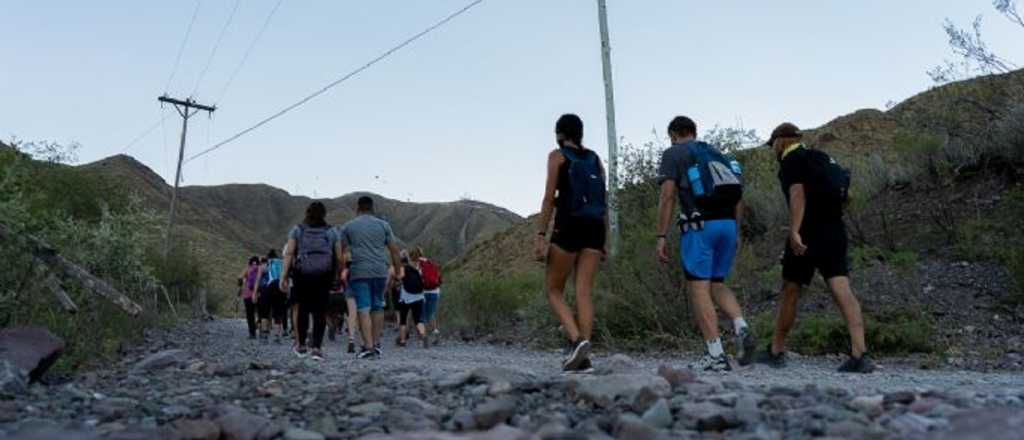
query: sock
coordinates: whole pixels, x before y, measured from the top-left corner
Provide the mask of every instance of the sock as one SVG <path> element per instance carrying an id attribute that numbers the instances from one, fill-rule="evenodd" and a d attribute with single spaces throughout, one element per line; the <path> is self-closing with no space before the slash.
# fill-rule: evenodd
<path id="1" fill-rule="evenodd" d="M 733 320 L 734 326 L 734 330 L 738 333 L 739 333 L 741 329 L 747 329 L 749 328 L 748 324 L 742 316 Z"/>
<path id="2" fill-rule="evenodd" d="M 716 338 L 716 339 L 705 342 L 707 348 L 708 354 L 715 358 L 719 357 L 724 354 L 724 350 L 722 346 L 720 338 Z"/>

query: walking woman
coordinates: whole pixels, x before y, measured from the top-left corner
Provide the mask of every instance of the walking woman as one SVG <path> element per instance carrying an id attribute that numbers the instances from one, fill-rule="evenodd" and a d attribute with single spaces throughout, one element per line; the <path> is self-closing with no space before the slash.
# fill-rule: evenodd
<path id="1" fill-rule="evenodd" d="M 294 350 L 295 354 L 300 357 L 305 357 L 307 353 L 307 341 L 313 360 L 323 360 L 322 344 L 326 325 L 325 315 L 328 304 L 330 290 L 336 278 L 340 276 L 341 258 L 342 253 L 337 231 L 325 222 L 326 208 L 322 202 L 312 202 L 307 209 L 303 223 L 294 227 L 289 234 L 288 244 L 283 266 L 283 274 L 293 273 L 292 292 L 298 302 L 299 310 L 297 322 L 298 336 L 298 343 Z M 313 333 L 311 342 L 308 337 L 308 328 L 310 316 L 313 322 Z M 280 283 L 281 290 L 286 291 L 288 287 L 287 277 L 282 277 Z"/>
<path id="2" fill-rule="evenodd" d="M 558 119 L 555 129 L 557 148 L 548 155 L 546 183 L 535 245 L 535 256 L 540 261 L 546 261 L 545 292 L 553 312 L 560 321 L 570 344 L 561 368 L 568 372 L 590 371 L 592 367 L 589 357 L 593 327 L 593 305 L 591 296 L 598 266 L 606 255 L 607 215 L 605 172 L 599 156 L 582 145 L 583 123 L 575 114 L 565 114 Z M 575 274 L 576 314 L 565 302 L 564 294 L 567 281 L 571 274 Z M 548 233 L 552 216 L 555 222 L 548 242 Z"/>
<path id="3" fill-rule="evenodd" d="M 400 296 L 396 306 L 399 316 L 399 333 L 398 346 L 405 346 L 408 341 L 408 318 L 410 314 L 424 348 L 429 348 L 424 318 L 425 293 L 421 269 L 422 249 L 414 248 L 409 253 L 407 257 L 403 259 L 404 275 L 400 283 Z"/>
<path id="4" fill-rule="evenodd" d="M 257 286 L 260 258 L 253 255 L 248 261 L 247 267 L 243 270 L 239 278 L 242 288 L 241 293 L 241 297 L 244 303 L 245 313 L 249 335 L 249 339 L 256 339 L 257 326 L 256 325 L 256 305 L 254 301 L 254 297 Z"/>

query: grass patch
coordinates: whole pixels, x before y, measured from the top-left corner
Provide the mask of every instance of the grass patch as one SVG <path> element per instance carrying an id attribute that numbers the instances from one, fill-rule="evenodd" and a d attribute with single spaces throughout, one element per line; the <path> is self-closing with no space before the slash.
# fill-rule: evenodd
<path id="1" fill-rule="evenodd" d="M 876 354 L 901 355 L 912 353 L 932 353 L 938 350 L 934 343 L 935 323 L 917 311 L 909 310 L 895 310 L 881 313 L 865 312 L 865 338 L 869 351 Z M 806 355 L 849 353 L 849 334 L 845 322 L 838 313 L 809 313 L 799 315 L 793 328 L 788 336 L 787 345 L 790 350 Z M 756 334 L 765 345 L 770 342 L 774 331 L 775 311 L 758 314 L 751 322 Z"/>
<path id="2" fill-rule="evenodd" d="M 526 273 L 497 277 L 475 276 L 460 276 L 450 277 L 450 282 L 446 284 L 440 309 L 440 319 L 445 327 L 454 329 L 464 334 L 478 336 L 515 328 L 524 323 L 531 328 L 538 327 L 537 319 L 541 308 L 545 314 L 543 318 L 550 318 L 550 314 L 547 310 L 547 303 L 542 291 L 543 281 L 542 274 Z"/>

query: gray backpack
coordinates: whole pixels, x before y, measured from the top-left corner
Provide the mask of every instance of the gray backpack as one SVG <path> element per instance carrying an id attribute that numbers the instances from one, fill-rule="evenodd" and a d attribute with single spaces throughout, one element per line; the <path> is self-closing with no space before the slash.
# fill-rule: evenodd
<path id="1" fill-rule="evenodd" d="M 330 226 L 314 227 L 299 224 L 300 233 L 297 242 L 297 262 L 296 269 L 299 274 L 305 276 L 318 276 L 332 273 L 335 269 L 334 265 L 335 261 L 333 249 L 329 235 Z"/>

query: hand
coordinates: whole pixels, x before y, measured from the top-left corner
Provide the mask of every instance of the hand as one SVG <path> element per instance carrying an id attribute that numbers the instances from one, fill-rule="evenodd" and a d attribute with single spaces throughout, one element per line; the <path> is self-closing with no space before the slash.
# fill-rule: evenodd
<path id="1" fill-rule="evenodd" d="M 399 268 L 397 274 L 397 279 L 400 280 L 404 279 L 405 275 L 405 271 L 404 266 L 403 266 Z"/>
<path id="2" fill-rule="evenodd" d="M 807 246 L 803 244 L 802 238 L 799 232 L 794 231 L 790 233 L 789 240 L 789 244 L 791 249 L 795 255 L 799 256 L 803 256 L 807 250 Z"/>
<path id="3" fill-rule="evenodd" d="M 670 262 L 670 260 L 667 249 L 667 238 L 663 237 L 659 237 L 657 240 L 656 251 L 657 256 L 661 262 L 666 264 Z"/>
<path id="4" fill-rule="evenodd" d="M 603 247 L 601 251 L 602 255 L 601 260 L 602 262 L 607 261 L 608 256 L 609 254 L 609 250 L 607 242 Z"/>
<path id="5" fill-rule="evenodd" d="M 283 277 L 282 277 L 279 282 L 279 288 L 282 293 L 287 293 L 289 288 L 287 278 Z"/>
<path id="6" fill-rule="evenodd" d="M 545 262 L 550 245 L 545 236 L 537 235 L 535 240 L 534 253 L 534 257 L 536 261 L 541 262 Z"/>

